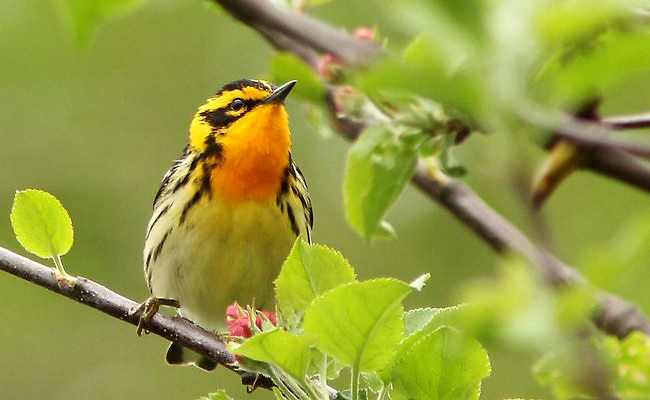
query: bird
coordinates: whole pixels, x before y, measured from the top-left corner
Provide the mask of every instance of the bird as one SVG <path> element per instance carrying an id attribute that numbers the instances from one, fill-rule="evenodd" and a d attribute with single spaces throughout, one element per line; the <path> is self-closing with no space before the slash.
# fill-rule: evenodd
<path id="1" fill-rule="evenodd" d="M 263 80 L 243 79 L 226 84 L 195 113 L 190 125 L 188 142 L 182 154 L 165 174 L 153 201 L 153 212 L 146 231 L 143 255 L 145 277 L 151 296 L 133 312 L 141 312 L 138 335 L 162 305 L 178 308 L 179 315 L 212 332 L 223 334 L 227 330 L 225 314 L 229 304 L 252 305 L 257 308 L 273 307 L 273 282 L 297 237 L 311 244 L 313 212 L 307 185 L 303 174 L 292 158 L 289 120 L 284 101 L 297 82 L 291 81 L 279 86 Z M 193 364 L 207 370 L 217 367 L 214 361 L 194 355 L 173 341 L 167 352 L 167 362 L 171 364 Z"/>

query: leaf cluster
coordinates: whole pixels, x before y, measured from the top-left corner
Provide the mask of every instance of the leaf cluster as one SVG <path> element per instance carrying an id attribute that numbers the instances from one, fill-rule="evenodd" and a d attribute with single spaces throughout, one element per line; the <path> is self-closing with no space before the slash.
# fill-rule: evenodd
<path id="1" fill-rule="evenodd" d="M 290 253 L 276 282 L 280 327 L 260 332 L 242 343 L 232 345 L 232 352 L 245 357 L 240 363 L 243 367 L 271 376 L 282 395 L 293 399 L 328 398 L 327 384 L 343 370 L 350 372 L 350 387 L 339 391 L 341 396 L 348 396 L 353 399 L 390 396 L 394 398 L 477 399 L 480 392 L 480 381 L 491 373 L 487 354 L 478 341 L 462 331 L 447 325 L 443 316 L 457 312 L 457 308 L 404 310 L 401 302 L 412 292 L 420 290 L 429 275 L 422 276 L 410 284 L 391 278 L 382 278 L 363 281 L 356 280 L 353 269 L 340 253 L 320 245 L 309 245 L 298 239 Z"/>

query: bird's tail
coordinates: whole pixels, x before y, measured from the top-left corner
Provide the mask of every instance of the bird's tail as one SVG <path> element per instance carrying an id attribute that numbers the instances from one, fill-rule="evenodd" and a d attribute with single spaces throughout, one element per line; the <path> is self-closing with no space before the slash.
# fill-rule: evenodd
<path id="1" fill-rule="evenodd" d="M 178 342 L 172 342 L 169 347 L 166 356 L 166 362 L 171 365 L 193 365 L 206 371 L 211 371 L 215 369 L 217 365 L 215 361 L 183 347 Z"/>

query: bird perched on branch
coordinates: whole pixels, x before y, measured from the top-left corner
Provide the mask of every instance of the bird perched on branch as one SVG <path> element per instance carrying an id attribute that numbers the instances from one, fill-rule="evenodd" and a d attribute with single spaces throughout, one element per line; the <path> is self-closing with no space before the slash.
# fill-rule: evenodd
<path id="1" fill-rule="evenodd" d="M 138 331 L 139 335 L 161 305 L 177 306 L 180 314 L 208 330 L 220 333 L 226 332 L 225 314 L 227 306 L 235 302 L 260 308 L 273 306 L 273 283 L 296 238 L 300 236 L 310 243 L 313 218 L 311 203 L 305 179 L 291 156 L 289 123 L 284 101 L 297 81 L 292 81 L 278 87 L 263 80 L 239 80 L 226 85 L 198 109 L 190 125 L 189 141 L 182 155 L 165 174 L 154 200 L 153 213 L 147 228 L 144 251 L 144 270 L 151 297 L 137 309 L 142 312 Z M 167 361 L 173 364 L 188 364 L 188 351 L 173 342 L 167 353 Z M 200 359 L 192 361 L 204 369 L 212 369 L 215 365 L 212 360 Z"/>

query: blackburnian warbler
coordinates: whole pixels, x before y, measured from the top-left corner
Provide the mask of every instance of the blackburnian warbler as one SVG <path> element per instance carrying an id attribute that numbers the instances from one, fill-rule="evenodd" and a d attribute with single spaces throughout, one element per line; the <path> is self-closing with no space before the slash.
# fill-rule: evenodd
<path id="1" fill-rule="evenodd" d="M 233 303 L 261 308 L 273 306 L 273 282 L 298 235 L 310 243 L 313 218 L 311 203 L 304 177 L 291 157 L 289 123 L 284 101 L 296 82 L 292 81 L 278 87 L 262 80 L 239 80 L 226 85 L 198 109 L 190 125 L 189 141 L 182 155 L 167 172 L 155 197 L 152 216 L 147 229 L 144 250 L 144 270 L 151 296 L 139 309 L 142 313 L 139 333 L 161 304 L 178 307 L 179 313 L 207 330 L 222 333 L 226 331 L 225 308 Z M 187 354 L 178 344 L 172 343 L 167 355 L 167 362 L 181 364 L 187 362 Z M 196 364 L 206 369 L 214 368 L 212 361 L 202 360 Z"/>

